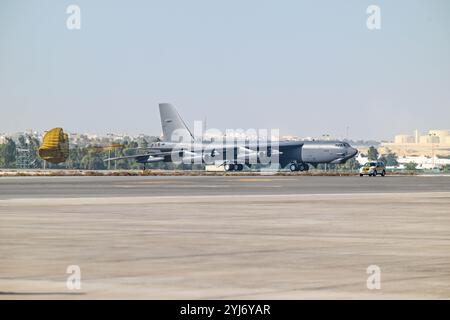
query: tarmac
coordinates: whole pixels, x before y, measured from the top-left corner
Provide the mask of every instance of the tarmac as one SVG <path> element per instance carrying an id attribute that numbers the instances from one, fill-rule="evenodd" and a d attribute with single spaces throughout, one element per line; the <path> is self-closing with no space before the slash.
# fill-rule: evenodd
<path id="1" fill-rule="evenodd" d="M 450 299 L 450 176 L 325 177 L 303 176 L 150 177 L 0 177 L 0 299 L 327 299 Z M 68 266 L 79 266 L 81 273 L 81 289 L 70 290 L 67 286 Z M 369 286 L 367 268 L 379 267 L 380 290 Z"/>

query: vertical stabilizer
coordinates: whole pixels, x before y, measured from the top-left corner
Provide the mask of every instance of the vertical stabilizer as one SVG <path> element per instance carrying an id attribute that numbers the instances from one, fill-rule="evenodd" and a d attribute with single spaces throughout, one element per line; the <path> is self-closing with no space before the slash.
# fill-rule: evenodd
<path id="1" fill-rule="evenodd" d="M 189 142 L 193 140 L 193 136 L 191 132 L 186 125 L 177 111 L 173 105 L 166 103 L 160 103 L 159 106 L 163 136 L 163 141 L 180 142 Z"/>

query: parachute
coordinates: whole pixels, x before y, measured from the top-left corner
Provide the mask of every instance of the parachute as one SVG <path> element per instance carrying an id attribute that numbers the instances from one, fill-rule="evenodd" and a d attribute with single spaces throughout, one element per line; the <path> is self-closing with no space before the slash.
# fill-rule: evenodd
<path id="1" fill-rule="evenodd" d="M 54 128 L 47 132 L 44 137 L 43 142 L 41 146 L 38 151 L 38 155 L 44 160 L 56 164 L 61 163 L 66 161 L 69 155 L 69 143 L 68 134 L 64 133 L 62 128 Z"/>

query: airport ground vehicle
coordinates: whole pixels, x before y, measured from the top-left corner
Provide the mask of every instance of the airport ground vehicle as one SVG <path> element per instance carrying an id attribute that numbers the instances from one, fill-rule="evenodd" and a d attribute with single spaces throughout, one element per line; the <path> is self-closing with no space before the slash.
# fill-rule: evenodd
<path id="1" fill-rule="evenodd" d="M 375 176 L 374 177 L 378 175 L 385 176 L 386 172 L 386 168 L 384 163 L 381 161 L 371 161 L 366 163 L 363 167 L 361 167 L 359 172 L 361 177 L 365 175 L 371 176 Z"/>

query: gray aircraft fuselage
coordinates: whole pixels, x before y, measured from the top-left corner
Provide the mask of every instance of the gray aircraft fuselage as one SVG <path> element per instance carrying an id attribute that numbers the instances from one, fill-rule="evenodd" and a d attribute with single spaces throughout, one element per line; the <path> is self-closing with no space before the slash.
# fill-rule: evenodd
<path id="1" fill-rule="evenodd" d="M 316 166 L 321 163 L 341 164 L 357 154 L 357 150 L 351 147 L 347 142 L 341 141 L 245 141 L 229 140 L 224 135 L 222 143 L 197 141 L 173 105 L 162 102 L 159 106 L 163 137 L 162 141 L 154 142 L 147 146 L 148 153 L 107 159 L 103 161 L 131 158 L 144 165 L 148 163 L 165 162 L 200 164 L 215 164 L 223 165 L 226 170 L 243 170 L 244 165 L 250 166 L 256 164 L 280 165 L 282 169 L 288 165 L 291 171 L 301 171 L 308 170 L 310 165 Z"/>
<path id="2" fill-rule="evenodd" d="M 307 170 L 307 163 L 316 166 L 321 163 L 334 164 L 344 163 L 349 159 L 355 156 L 358 151 L 346 142 L 340 141 L 316 141 L 280 141 L 273 147 L 269 143 L 251 144 L 247 145 L 243 142 L 241 146 L 255 150 L 261 149 L 268 150 L 275 148 L 279 151 L 278 157 L 279 165 L 283 168 L 290 164 L 304 165 L 305 170 Z M 171 153 L 175 150 L 182 152 L 188 151 L 193 152 L 200 152 L 205 155 L 209 155 L 211 160 L 215 157 L 214 153 L 225 148 L 231 149 L 232 144 L 202 143 L 197 143 L 187 144 L 164 141 L 151 143 L 149 146 L 154 150 L 158 149 L 159 152 L 165 152 L 169 153 L 162 158 L 159 158 L 154 160 L 169 162 L 173 161 Z M 157 162 L 147 159 L 150 157 L 144 157 L 136 160 L 142 163 Z M 240 162 L 248 164 L 245 160 L 237 161 L 235 162 Z"/>

